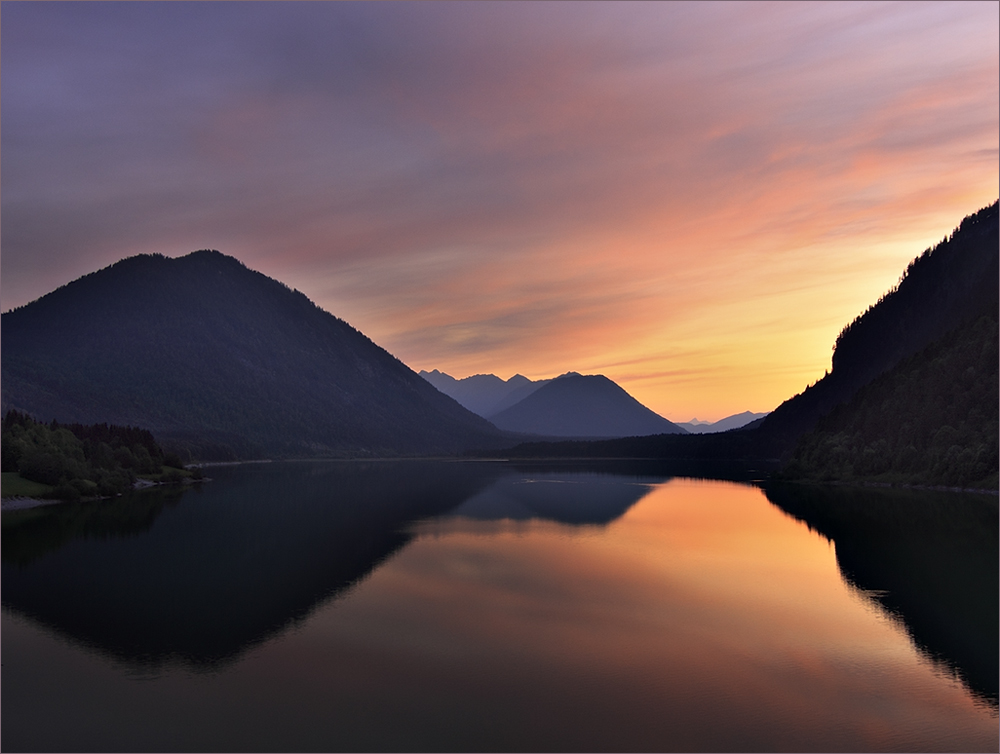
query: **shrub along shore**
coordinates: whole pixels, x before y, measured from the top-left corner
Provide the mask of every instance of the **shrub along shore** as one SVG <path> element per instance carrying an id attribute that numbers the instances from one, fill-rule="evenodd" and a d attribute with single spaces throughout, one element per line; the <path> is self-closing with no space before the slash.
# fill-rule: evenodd
<path id="1" fill-rule="evenodd" d="M 121 494 L 139 485 L 182 483 L 203 478 L 200 469 L 187 470 L 176 454 L 164 453 L 150 431 L 130 426 L 42 423 L 23 413 L 11 410 L 3 417 L 0 437 L 2 460 L 2 496 L 26 499 L 67 501 L 109 497 Z"/>

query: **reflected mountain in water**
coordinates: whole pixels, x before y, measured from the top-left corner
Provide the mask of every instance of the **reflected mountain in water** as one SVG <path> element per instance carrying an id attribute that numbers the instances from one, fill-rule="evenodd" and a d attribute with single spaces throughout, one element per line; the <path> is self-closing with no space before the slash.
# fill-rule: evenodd
<path id="1" fill-rule="evenodd" d="M 101 505 L 37 508 L 26 518 L 4 514 L 2 590 L 3 606 L 26 615 L 64 635 L 127 663 L 151 668 L 171 660 L 206 669 L 231 660 L 250 647 L 307 616 L 316 606 L 353 585 L 413 538 L 404 530 L 411 521 L 445 512 L 490 484 L 502 469 L 488 464 L 444 463 L 335 463 L 270 464 L 251 469 L 212 469 L 217 481 L 189 493 L 174 507 L 137 495 L 119 505 L 135 505 L 138 524 L 126 517 L 114 528 L 115 514 L 101 515 Z"/>
<path id="2" fill-rule="evenodd" d="M 155 487 L 143 491 L 98 502 L 69 503 L 4 513 L 2 520 L 2 560 L 5 567 L 16 566 L 23 567 L 75 540 L 104 540 L 136 536 L 148 531 L 163 510 L 178 503 L 188 490 L 182 487 Z"/>
<path id="3" fill-rule="evenodd" d="M 509 465 L 471 462 L 315 462 L 270 464 L 211 470 L 217 481 L 194 490 L 144 493 L 101 503 L 54 506 L 3 515 L 2 606 L 32 618 L 62 635 L 128 664 L 148 670 L 170 662 L 208 670 L 237 659 L 246 650 L 303 619 L 323 603 L 345 592 L 413 539 L 412 523 L 448 513 L 479 518 L 542 518 L 568 524 L 605 524 L 622 514 L 664 476 L 639 478 L 547 472 L 535 463 L 527 473 Z"/>
<path id="4" fill-rule="evenodd" d="M 500 479 L 487 489 L 470 498 L 452 511 L 449 515 L 481 520 L 544 520 L 573 525 L 605 525 L 619 517 L 649 492 L 653 485 L 666 481 L 670 477 L 632 477 L 618 478 L 593 474 L 576 474 L 555 472 L 513 476 Z"/>
<path id="5" fill-rule="evenodd" d="M 996 497 L 983 495 L 922 491 L 774 484 L 764 487 L 769 501 L 835 543 L 837 561 L 844 579 L 894 616 L 899 617 L 918 650 L 952 670 L 973 693 L 996 709 L 998 698 L 998 553 L 998 505 Z"/>

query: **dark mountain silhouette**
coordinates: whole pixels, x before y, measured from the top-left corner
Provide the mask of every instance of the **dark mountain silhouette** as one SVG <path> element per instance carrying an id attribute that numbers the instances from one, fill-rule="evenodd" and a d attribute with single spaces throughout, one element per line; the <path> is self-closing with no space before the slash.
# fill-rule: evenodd
<path id="1" fill-rule="evenodd" d="M 798 439 L 815 427 L 819 419 L 853 397 L 861 387 L 937 342 L 943 346 L 958 333 L 972 328 L 979 350 L 990 347 L 989 327 L 975 325 L 984 318 L 996 320 L 1000 271 L 998 260 L 998 203 L 965 218 L 952 235 L 914 259 L 904 272 L 898 285 L 843 330 L 835 345 L 832 371 L 800 394 L 788 399 L 762 420 L 755 420 L 743 428 L 715 434 L 688 436 L 666 435 L 594 442 L 526 443 L 507 452 L 511 457 L 628 457 L 694 459 L 789 459 Z M 955 423 L 963 421 L 996 425 L 999 421 L 995 408 L 978 418 L 967 411 L 964 417 L 944 419 L 953 431 Z M 890 414 L 880 419 L 885 432 L 897 437 L 907 432 L 906 419 Z M 941 402 L 942 394 L 923 391 L 925 404 L 912 403 L 906 411 L 939 415 L 927 401 Z M 962 382 L 941 383 L 941 387 L 951 398 L 963 389 Z M 972 353 L 977 345 L 967 343 L 961 347 Z M 965 451 L 960 445 L 955 452 L 960 455 Z M 988 428 L 979 434 L 988 439 Z M 898 382 L 898 390 L 904 390 L 904 382 Z M 933 427 L 934 433 L 946 425 Z"/>
<path id="2" fill-rule="evenodd" d="M 998 489 L 998 422 L 1000 418 L 997 314 L 995 310 L 968 326 L 963 326 L 895 366 L 859 390 L 851 400 L 834 408 L 812 431 L 801 437 L 783 474 L 795 478 L 881 481 Z"/>
<path id="3" fill-rule="evenodd" d="M 453 398 L 463 406 L 477 415 L 487 418 L 522 399 L 550 380 L 533 381 L 521 375 L 517 374 L 505 381 L 493 374 L 480 374 L 461 379 L 457 379 L 436 369 L 430 372 L 422 371 L 418 373 L 439 390 Z"/>
<path id="4" fill-rule="evenodd" d="M 551 379 L 532 381 L 528 380 L 526 384 L 522 384 L 511 391 L 495 404 L 485 418 L 489 419 L 496 414 L 519 403 L 538 389 L 552 381 Z"/>
<path id="5" fill-rule="evenodd" d="M 494 447 L 500 442 L 496 428 L 439 392 L 402 363 L 345 322 L 318 308 L 304 296 L 216 251 L 200 251 L 175 259 L 153 254 L 133 257 L 77 280 L 25 306 L 3 314 L 2 407 L 19 409 L 45 421 L 134 425 L 150 429 L 165 446 L 187 450 L 201 457 L 235 457 L 339 455 L 374 456 L 452 452 L 471 446 Z"/>
<path id="6" fill-rule="evenodd" d="M 950 236 L 912 261 L 903 273 L 898 285 L 842 330 L 835 343 L 831 372 L 802 393 L 786 401 L 765 419 L 760 429 L 768 447 L 778 453 L 788 453 L 800 436 L 814 427 L 818 419 L 849 398 L 862 386 L 947 334 L 969 326 L 981 317 L 997 311 L 1000 274 L 998 223 L 998 203 L 965 218 Z"/>
<path id="7" fill-rule="evenodd" d="M 757 420 L 763 419 L 768 413 L 754 413 L 746 411 L 741 413 L 729 416 L 714 422 L 700 422 L 695 419 L 690 422 L 675 422 L 676 425 L 685 429 L 692 434 L 702 434 L 726 431 L 743 427 Z"/>
<path id="8" fill-rule="evenodd" d="M 571 372 L 553 380 L 513 406 L 491 416 L 491 421 L 498 427 L 509 431 L 557 437 L 621 437 L 670 433 L 685 433 L 682 429 L 645 407 L 614 382 L 601 375 L 582 375 Z"/>

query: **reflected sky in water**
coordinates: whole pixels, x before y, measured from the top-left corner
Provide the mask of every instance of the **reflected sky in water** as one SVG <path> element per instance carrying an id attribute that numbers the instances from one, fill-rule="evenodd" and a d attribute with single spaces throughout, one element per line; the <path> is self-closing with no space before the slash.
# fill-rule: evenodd
<path id="1" fill-rule="evenodd" d="M 997 750 L 997 714 L 947 670 L 914 647 L 899 619 L 843 580 L 834 543 L 770 503 L 760 488 L 735 483 L 652 476 L 620 476 L 523 470 L 498 475 L 487 485 L 471 485 L 451 509 L 404 518 L 399 531 L 405 543 L 350 588 L 337 593 L 225 665 L 205 669 L 166 665 L 144 668 L 94 650 L 83 651 L 65 631 L 43 629 L 5 601 L 3 691 L 4 749 L 30 739 L 40 748 L 212 750 L 510 750 L 640 751 Z M 63 723 L 30 735 L 22 723 L 37 706 Z"/>

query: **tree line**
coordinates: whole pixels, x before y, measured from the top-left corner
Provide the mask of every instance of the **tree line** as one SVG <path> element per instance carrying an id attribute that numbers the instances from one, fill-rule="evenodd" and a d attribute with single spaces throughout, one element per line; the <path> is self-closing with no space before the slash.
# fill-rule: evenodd
<path id="1" fill-rule="evenodd" d="M 160 481 L 178 481 L 193 474 L 185 470 L 181 459 L 174 453 L 164 453 L 150 431 L 136 427 L 101 424 L 61 424 L 54 420 L 47 425 L 20 411 L 10 410 L 3 417 L 0 434 L 0 455 L 3 472 L 18 472 L 23 479 L 51 486 L 51 497 L 67 500 L 118 495 L 132 488 L 139 474 Z"/>

